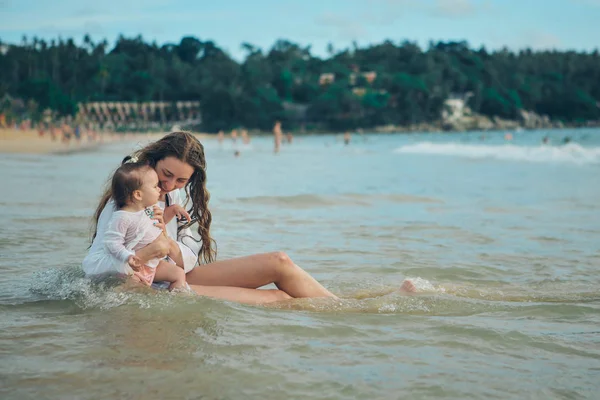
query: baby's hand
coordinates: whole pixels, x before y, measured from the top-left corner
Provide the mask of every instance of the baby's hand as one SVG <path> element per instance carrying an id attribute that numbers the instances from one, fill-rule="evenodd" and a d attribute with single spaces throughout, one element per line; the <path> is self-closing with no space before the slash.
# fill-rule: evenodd
<path id="1" fill-rule="evenodd" d="M 129 266 L 135 271 L 138 272 L 142 265 L 141 259 L 138 257 L 134 255 L 129 257 L 128 262 Z"/>
<path id="2" fill-rule="evenodd" d="M 172 219 L 173 217 L 177 217 L 179 219 L 185 218 L 188 221 L 192 220 L 191 219 L 189 213 L 181 206 L 177 204 L 175 204 L 165 208 L 164 213 L 164 218 L 165 224 L 169 223 Z"/>

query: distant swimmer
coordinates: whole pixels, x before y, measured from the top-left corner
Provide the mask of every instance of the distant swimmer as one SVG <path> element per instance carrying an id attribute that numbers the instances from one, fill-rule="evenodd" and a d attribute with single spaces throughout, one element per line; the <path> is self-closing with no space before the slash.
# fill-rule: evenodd
<path id="1" fill-rule="evenodd" d="M 349 132 L 345 132 L 344 137 L 343 136 L 344 143 L 345 145 L 349 145 L 351 140 L 351 136 Z"/>
<path id="2" fill-rule="evenodd" d="M 234 156 L 237 157 L 239 157 L 241 153 L 240 152 L 239 150 L 235 150 L 234 152 Z"/>
<path id="3" fill-rule="evenodd" d="M 274 127 L 273 126 L 274 142 L 274 153 L 278 153 L 280 149 L 282 138 L 281 122 L 280 121 L 276 121 Z"/>
<path id="4" fill-rule="evenodd" d="M 513 137 L 512 133 L 507 133 L 504 135 L 504 139 L 507 141 L 511 141 L 513 138 Z"/>
<path id="5" fill-rule="evenodd" d="M 286 135 L 286 139 L 288 144 L 292 144 L 293 140 L 293 136 L 291 132 L 288 132 Z"/>
<path id="6" fill-rule="evenodd" d="M 241 130 L 241 134 L 242 142 L 247 145 L 248 144 L 250 143 L 250 135 L 249 137 L 248 132 L 246 129 L 242 129 L 244 130 Z"/>
<path id="7" fill-rule="evenodd" d="M 218 133 L 217 137 L 219 145 L 220 144 L 223 142 L 224 138 L 224 133 L 221 129 Z"/>
<path id="8" fill-rule="evenodd" d="M 236 143 L 238 135 L 236 128 L 235 130 L 234 128 L 231 132 L 231 138 L 234 143 Z"/>
<path id="9" fill-rule="evenodd" d="M 567 144 L 571 142 L 572 138 L 571 140 L 571 137 L 567 136 L 563 139 L 562 143 L 565 144 Z"/>
<path id="10" fill-rule="evenodd" d="M 547 144 L 549 143 L 549 139 L 548 136 L 544 136 L 542 140 L 543 144 Z"/>

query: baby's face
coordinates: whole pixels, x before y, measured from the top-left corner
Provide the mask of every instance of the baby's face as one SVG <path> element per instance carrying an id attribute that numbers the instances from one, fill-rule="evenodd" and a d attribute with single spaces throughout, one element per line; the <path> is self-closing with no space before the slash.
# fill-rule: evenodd
<path id="1" fill-rule="evenodd" d="M 154 169 L 149 167 L 143 173 L 142 180 L 143 184 L 140 190 L 142 194 L 142 202 L 144 207 L 148 207 L 153 205 L 157 203 L 159 199 L 160 195 L 160 191 L 159 182 L 157 174 Z"/>

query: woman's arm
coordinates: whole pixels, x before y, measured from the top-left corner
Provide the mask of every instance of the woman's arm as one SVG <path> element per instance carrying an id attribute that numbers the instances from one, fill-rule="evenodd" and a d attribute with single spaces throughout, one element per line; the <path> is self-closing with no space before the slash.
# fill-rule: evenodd
<path id="1" fill-rule="evenodd" d="M 178 231 L 178 225 L 177 221 L 174 217 L 166 226 L 168 235 L 171 239 L 169 249 L 170 250 L 169 255 L 177 265 L 183 267 L 186 273 L 194 269 L 198 263 L 198 256 L 200 248 L 200 244 L 194 240 L 192 230 L 188 227 Z M 176 204 L 184 208 L 184 200 L 178 190 L 176 190 L 169 193 L 170 202 L 171 206 Z"/>
<path id="2" fill-rule="evenodd" d="M 135 255 L 140 259 L 142 263 L 145 263 L 152 259 L 157 258 L 163 258 L 169 254 L 170 250 L 170 243 L 172 240 L 168 238 L 161 234 L 151 243 L 144 247 L 136 251 Z"/>

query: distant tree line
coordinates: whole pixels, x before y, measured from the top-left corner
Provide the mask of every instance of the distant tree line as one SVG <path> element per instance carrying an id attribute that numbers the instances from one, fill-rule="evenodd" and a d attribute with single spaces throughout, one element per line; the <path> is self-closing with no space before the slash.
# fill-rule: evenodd
<path id="1" fill-rule="evenodd" d="M 328 58 L 324 59 L 311 55 L 311 48 L 279 39 L 268 52 L 247 43 L 241 45 L 247 56 L 242 63 L 235 61 L 213 41 L 203 41 L 194 37 L 185 37 L 177 44 L 148 43 L 140 36 L 133 38 L 120 37 L 111 50 L 106 40 L 94 42 L 87 34 L 80 46 L 71 39 L 45 40 L 24 38 L 20 44 L 0 43 L 0 99 L 7 94 L 35 105 L 39 113 L 48 107 L 62 115 L 75 115 L 78 102 L 104 101 L 201 101 L 202 129 L 209 131 L 239 127 L 269 130 L 275 120 L 281 120 L 286 128 L 316 128 L 340 130 L 388 125 L 406 125 L 438 120 L 445 100 L 451 95 L 470 93 L 468 104 L 473 111 L 485 115 L 514 119 L 521 108 L 569 123 L 578 123 L 600 119 L 600 57 L 598 52 L 507 50 L 470 49 L 466 42 L 431 42 L 426 50 L 407 40 L 397 45 L 390 41 L 366 47 L 353 46 L 336 52 L 330 45 Z"/>

